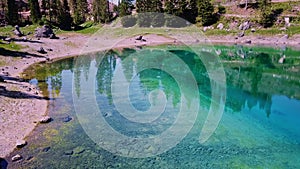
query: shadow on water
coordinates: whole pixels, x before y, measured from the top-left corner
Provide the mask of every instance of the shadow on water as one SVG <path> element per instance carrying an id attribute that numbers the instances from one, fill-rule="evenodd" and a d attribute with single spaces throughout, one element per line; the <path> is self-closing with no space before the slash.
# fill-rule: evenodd
<path id="1" fill-rule="evenodd" d="M 8 163 L 5 159 L 1 158 L 0 159 L 0 169 L 7 169 Z"/>

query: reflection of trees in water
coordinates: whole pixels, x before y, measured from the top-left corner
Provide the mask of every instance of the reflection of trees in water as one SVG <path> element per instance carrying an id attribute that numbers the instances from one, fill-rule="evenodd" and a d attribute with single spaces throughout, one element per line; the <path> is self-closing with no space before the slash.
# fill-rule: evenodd
<path id="1" fill-rule="evenodd" d="M 233 91 L 228 92 L 228 102 L 229 106 L 235 111 L 242 111 L 243 107 L 245 107 L 247 102 L 248 109 L 251 109 L 258 104 L 260 109 L 263 109 L 266 113 L 268 118 L 270 116 L 271 110 L 272 101 L 271 100 L 272 94 L 264 91 L 259 91 L 259 86 L 263 83 L 262 79 L 264 71 L 267 69 L 271 69 L 275 68 L 275 67 L 272 61 L 272 57 L 268 54 L 264 53 L 258 53 L 253 59 L 253 64 L 247 67 L 240 66 L 237 70 L 237 68 L 228 69 L 227 72 L 229 85 L 233 85 L 238 91 L 237 93 Z M 238 76 L 236 76 L 236 73 L 231 73 L 237 71 Z"/>
<path id="2" fill-rule="evenodd" d="M 63 74 L 59 73 L 54 76 L 50 76 L 47 81 L 48 83 L 49 85 L 50 83 L 51 89 L 51 96 L 49 97 L 55 98 L 59 96 L 60 95 L 60 91 L 62 86 L 62 75 Z"/>
<path id="3" fill-rule="evenodd" d="M 62 71 L 65 70 L 72 70 L 73 66 L 73 59 L 65 59 L 52 63 L 36 64 L 26 70 L 25 70 L 24 74 L 27 74 L 26 78 L 28 79 L 32 79 L 34 78 L 38 80 L 38 86 L 39 88 L 42 92 L 44 96 L 49 97 L 50 94 L 54 97 L 59 96 L 62 85 Z M 48 87 L 52 87 L 48 89 Z M 49 93 L 50 89 L 51 93 Z"/>
<path id="4" fill-rule="evenodd" d="M 137 72 L 138 72 L 140 86 L 142 91 L 146 94 L 156 89 L 163 89 L 165 93 L 167 98 L 172 100 L 173 105 L 176 106 L 180 102 L 181 92 L 176 81 L 166 72 L 160 70 L 154 69 L 150 69 L 139 72 L 138 71 L 142 69 L 152 62 L 155 64 L 160 64 L 164 63 L 175 72 L 180 74 L 182 78 L 181 80 L 185 80 L 184 72 L 182 72 L 182 68 L 175 64 L 170 57 L 164 57 L 164 60 L 157 60 L 156 54 L 154 53 L 158 51 L 152 51 L 155 52 L 151 54 L 151 50 L 147 51 L 147 62 L 143 59 L 139 59 L 139 56 L 134 56 L 136 51 L 132 49 L 124 49 L 121 54 L 118 55 L 117 53 L 110 51 L 102 58 L 101 62 L 98 67 L 97 78 L 98 92 L 101 94 L 106 94 L 109 100 L 109 103 L 112 103 L 111 92 L 111 84 L 115 69 L 116 69 L 116 58 L 120 59 L 122 64 L 123 72 L 128 82 L 133 78 Z M 184 61 L 186 65 L 188 65 L 192 72 L 193 72 L 198 84 L 201 84 L 200 90 L 203 91 L 202 95 L 210 96 L 210 82 L 208 77 L 205 71 L 205 68 L 200 59 L 197 59 L 197 55 L 191 52 L 183 50 L 173 50 L 171 52 Z M 124 61 L 125 58 L 133 53 L 132 61 Z M 196 91 L 190 91 L 191 93 Z M 186 98 L 189 100 L 190 98 Z"/>
<path id="5" fill-rule="evenodd" d="M 117 54 L 109 50 L 104 57 L 103 55 L 98 56 L 96 60 L 97 60 L 98 69 L 96 77 L 97 79 L 97 89 L 100 94 L 106 94 L 108 98 L 110 104 L 112 104 L 111 84 L 112 82 L 113 74 L 116 67 L 116 60 L 115 55 Z"/>
<path id="6" fill-rule="evenodd" d="M 168 52 L 170 52 L 174 54 L 182 60 L 189 68 L 192 71 L 193 75 L 197 82 L 200 95 L 200 101 L 204 101 L 205 100 L 209 102 L 211 101 L 206 99 L 211 97 L 211 88 L 210 79 L 206 70 L 206 66 L 211 66 L 208 68 L 213 69 L 212 66 L 217 66 L 212 64 L 214 63 L 212 62 L 211 61 L 211 65 L 204 65 L 200 59 L 199 57 L 210 57 L 210 55 L 206 52 L 202 52 L 202 56 L 199 56 L 193 52 L 188 50 L 172 50 Z M 177 71 L 180 72 L 182 71 L 180 67 L 179 68 L 176 64 L 172 64 Z M 209 62 L 209 58 L 205 60 Z"/>
<path id="7" fill-rule="evenodd" d="M 88 80 L 89 71 L 92 59 L 93 59 L 93 57 L 89 55 L 90 56 L 81 56 L 76 58 L 76 65 L 73 69 L 74 77 L 74 85 L 76 93 L 79 98 L 80 95 L 80 81 L 82 77 L 81 77 L 82 75 L 85 80 Z"/>

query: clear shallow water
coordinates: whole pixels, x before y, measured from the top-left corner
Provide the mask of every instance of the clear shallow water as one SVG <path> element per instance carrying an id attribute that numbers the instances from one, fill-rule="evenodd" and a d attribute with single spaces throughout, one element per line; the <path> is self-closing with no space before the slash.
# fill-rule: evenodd
<path id="1" fill-rule="evenodd" d="M 227 96 L 224 113 L 217 129 L 207 142 L 200 144 L 198 139 L 204 120 L 208 113 L 211 95 L 210 83 L 204 66 L 193 54 L 176 47 L 171 51 L 184 60 L 192 71 L 199 87 L 201 110 L 198 114 L 195 124 L 185 138 L 173 148 L 157 156 L 146 158 L 131 158 L 119 156 L 102 148 L 94 143 L 83 130 L 77 118 L 73 104 L 73 96 L 80 95 L 84 92 L 79 90 L 83 80 L 88 77 L 93 62 L 99 63 L 95 81 L 96 100 L 107 123 L 116 130 L 125 135 L 144 138 L 162 133 L 172 125 L 177 117 L 182 95 L 176 80 L 165 72 L 156 69 L 146 70 L 134 76 L 135 66 L 148 63 L 123 64 L 125 77 L 132 80 L 129 87 L 130 92 L 129 97 L 134 107 L 139 110 L 144 111 L 150 107 L 148 96 L 153 89 L 162 89 L 167 97 L 166 111 L 151 125 L 131 122 L 118 113 L 113 103 L 111 89 L 111 84 L 117 62 L 116 56 L 123 60 L 135 50 L 126 50 L 121 54 L 109 52 L 104 56 L 100 53 L 96 56 L 89 58 L 77 58 L 75 64 L 74 59 L 67 59 L 48 64 L 38 65 L 24 73 L 32 75 L 29 79 L 36 79 L 43 93 L 52 98 L 49 105 L 49 115 L 55 120 L 47 125 L 40 125 L 29 138 L 29 145 L 11 154 L 20 153 L 24 158 L 21 162 L 13 163 L 8 167 L 17 168 L 300 168 L 300 162 L 300 106 L 300 87 L 299 66 L 297 55 L 289 51 L 287 62 L 284 66 L 276 64 L 277 59 L 282 52 L 264 48 L 264 54 L 254 48 L 243 48 L 249 59 L 241 62 L 227 63 L 229 53 L 240 53 L 240 49 L 228 47 L 215 47 L 223 51 L 220 57 L 225 61 L 224 66 L 227 79 Z M 233 56 L 236 60 L 240 61 L 239 56 Z M 76 90 L 72 96 L 72 86 Z M 174 69 L 182 70 L 174 65 Z M 89 111 L 89 105 L 85 108 Z"/>

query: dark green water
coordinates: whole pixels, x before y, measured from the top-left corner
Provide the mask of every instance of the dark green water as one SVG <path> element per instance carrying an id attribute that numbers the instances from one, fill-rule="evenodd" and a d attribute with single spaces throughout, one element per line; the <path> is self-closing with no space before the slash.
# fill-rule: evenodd
<path id="1" fill-rule="evenodd" d="M 49 115 L 54 119 L 50 124 L 39 125 L 28 139 L 29 145 L 11 154 L 19 153 L 24 157 L 22 161 L 9 164 L 10 168 L 300 168 L 300 75 L 300 52 L 288 49 L 283 51 L 278 49 L 237 46 L 233 47 L 215 46 L 216 50 L 221 51 L 220 57 L 222 60 L 226 76 L 227 94 L 223 116 L 216 130 L 210 138 L 203 144 L 199 143 L 199 138 L 204 121 L 211 103 L 212 92 L 209 77 L 205 66 L 195 54 L 181 47 L 162 46 L 158 49 L 163 49 L 174 54 L 184 61 L 193 74 L 198 86 L 198 91 L 191 91 L 187 89 L 183 94 L 177 80 L 166 72 L 158 69 L 148 69 L 135 74 L 136 70 L 147 63 L 135 58 L 130 62 L 125 62 L 126 58 L 138 51 L 127 49 L 122 52 L 116 52 L 110 51 L 105 54 L 99 53 L 95 55 L 61 60 L 53 63 L 35 65 L 25 72 L 32 83 L 36 83 L 46 96 L 52 98 L 49 103 Z M 130 137 L 145 138 L 157 135 L 170 128 L 175 121 L 182 103 L 181 96 L 191 98 L 195 97 L 195 93 L 199 93 L 201 106 L 194 124 L 186 136 L 175 146 L 161 154 L 145 158 L 133 158 L 120 156 L 97 145 L 85 132 L 78 120 L 74 107 L 73 97 L 85 96 L 84 85 L 96 64 L 97 71 L 95 78 L 95 97 L 103 117 L 112 128 L 121 133 Z M 167 101 L 165 111 L 152 124 L 131 122 L 118 112 L 115 105 L 111 86 L 117 67 L 121 64 L 125 79 L 131 80 L 129 87 L 129 98 L 132 104 L 137 110 L 146 111 L 151 107 L 148 97 L 151 91 L 158 89 L 164 92 Z M 170 61 L 170 67 L 177 72 L 184 72 L 183 68 Z M 278 60 L 284 53 L 287 57 L 284 64 L 278 64 Z M 212 48 L 208 47 L 204 50 L 210 52 Z M 84 109 L 92 111 L 89 105 Z M 181 80 L 186 81 L 185 76 Z M 129 146 L 123 143 L 123 147 Z M 245 59 L 240 58 L 242 54 Z"/>

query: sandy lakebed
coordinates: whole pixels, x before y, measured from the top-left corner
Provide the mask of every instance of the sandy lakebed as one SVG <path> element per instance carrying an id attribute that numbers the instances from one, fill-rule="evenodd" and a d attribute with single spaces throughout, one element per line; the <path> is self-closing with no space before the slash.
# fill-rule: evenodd
<path id="1" fill-rule="evenodd" d="M 16 147 L 16 141 L 25 139 L 35 127 L 40 119 L 47 114 L 48 99 L 44 97 L 39 89 L 27 82 L 22 81 L 22 77 L 20 77 L 23 71 L 31 65 L 40 62 L 50 62 L 62 58 L 76 56 L 84 53 L 81 49 L 90 39 L 92 36 L 72 33 L 59 35 L 59 39 L 50 39 L 44 38 L 40 39 L 34 38 L 29 41 L 23 42 L 14 42 L 27 47 L 16 53 L 16 55 L 22 56 L 15 60 L 16 56 L 5 56 L 0 54 L 1 60 L 5 62 L 5 66 L 0 67 L 0 75 L 4 78 L 4 82 L 0 82 L 0 153 L 0 158 L 4 158 L 12 152 Z M 300 35 L 295 35 L 289 38 L 283 35 L 278 35 L 273 37 L 255 36 L 247 36 L 237 39 L 232 36 L 212 36 L 201 39 L 197 39 L 192 43 L 206 43 L 232 45 L 236 44 L 249 45 L 254 45 L 274 47 L 288 46 L 300 50 Z M 105 50 L 113 48 L 120 48 L 140 46 L 178 43 L 178 40 L 173 38 L 152 34 L 148 34 L 143 36 L 144 41 L 137 40 L 135 39 L 137 35 L 127 39 L 121 38 L 110 39 L 110 43 L 105 42 L 106 44 L 97 50 Z M 42 55 L 36 51 L 41 47 L 43 47 L 47 53 Z"/>

